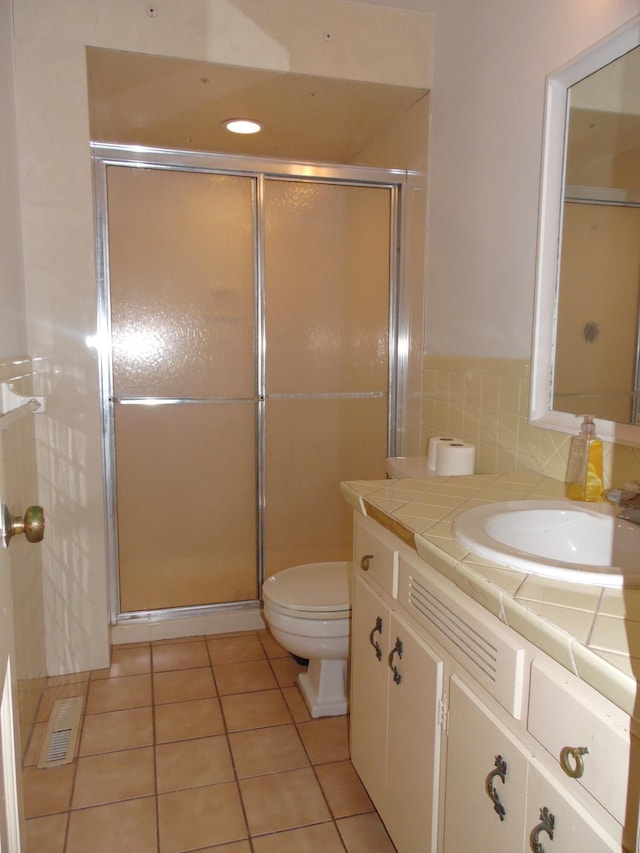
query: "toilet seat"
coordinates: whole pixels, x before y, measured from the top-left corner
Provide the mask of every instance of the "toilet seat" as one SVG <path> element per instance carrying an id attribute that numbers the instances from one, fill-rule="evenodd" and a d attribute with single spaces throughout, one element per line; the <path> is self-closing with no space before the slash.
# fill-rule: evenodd
<path id="1" fill-rule="evenodd" d="M 296 566 L 286 569 L 267 579 L 263 586 L 263 595 L 265 602 L 277 612 L 299 618 L 331 620 L 348 618 L 350 613 L 349 571 L 351 564 L 347 562 L 336 562 L 332 563 L 315 563 Z"/>
<path id="2" fill-rule="evenodd" d="M 347 679 L 347 663 L 349 651 L 351 611 L 350 603 L 351 595 L 352 564 L 348 562 L 312 563 L 288 568 L 267 579 L 263 585 L 264 617 L 272 636 L 288 652 L 309 661 L 307 672 L 299 672 L 297 681 L 312 717 L 342 715 L 348 712 Z"/>

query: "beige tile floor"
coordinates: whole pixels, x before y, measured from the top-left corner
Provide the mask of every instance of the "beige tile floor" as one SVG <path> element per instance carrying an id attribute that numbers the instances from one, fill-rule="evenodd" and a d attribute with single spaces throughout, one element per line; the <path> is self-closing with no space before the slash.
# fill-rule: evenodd
<path id="1" fill-rule="evenodd" d="M 311 720 L 295 682 L 300 666 L 264 631 L 114 647 L 111 669 L 49 679 L 23 770 L 27 853 L 208 853 L 393 853 L 394 848 L 349 760 L 347 716 Z M 77 759 L 63 768 L 37 769 L 37 759 L 52 704 L 57 698 L 84 695 L 85 711 Z"/>

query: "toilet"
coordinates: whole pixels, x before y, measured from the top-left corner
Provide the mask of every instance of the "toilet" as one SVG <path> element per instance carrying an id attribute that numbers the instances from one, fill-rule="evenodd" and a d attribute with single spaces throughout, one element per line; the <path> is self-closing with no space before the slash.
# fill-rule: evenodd
<path id="1" fill-rule="evenodd" d="M 264 616 L 273 636 L 284 648 L 295 656 L 309 660 L 308 670 L 299 674 L 298 683 L 312 717 L 341 715 L 347 713 L 347 663 L 349 644 L 351 605 L 350 600 L 352 566 L 351 562 L 325 562 L 300 565 L 286 569 L 267 579 L 263 585 Z"/>

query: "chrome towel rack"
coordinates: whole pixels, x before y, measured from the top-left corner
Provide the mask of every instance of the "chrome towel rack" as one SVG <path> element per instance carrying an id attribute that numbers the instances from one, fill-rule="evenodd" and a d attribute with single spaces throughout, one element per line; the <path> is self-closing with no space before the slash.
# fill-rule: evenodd
<path id="1" fill-rule="evenodd" d="M 2 430 L 24 417 L 32 413 L 41 413 L 45 411 L 45 402 L 43 397 L 33 396 L 23 396 L 15 393 L 8 382 L 4 382 L 0 384 L 0 430 Z"/>

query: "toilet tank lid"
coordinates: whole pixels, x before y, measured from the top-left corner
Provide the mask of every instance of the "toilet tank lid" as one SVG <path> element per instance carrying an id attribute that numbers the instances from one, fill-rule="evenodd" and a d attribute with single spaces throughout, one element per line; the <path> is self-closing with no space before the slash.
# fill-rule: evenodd
<path id="1" fill-rule="evenodd" d="M 422 479 L 435 477 L 435 471 L 428 468 L 428 456 L 420 456 L 416 457 L 388 457 L 386 461 L 386 471 L 389 477 L 393 479 L 413 478 Z"/>
<path id="2" fill-rule="evenodd" d="M 268 578 L 263 585 L 263 596 L 275 604 L 287 605 L 299 609 L 315 611 L 347 610 L 350 606 L 350 578 L 351 562 L 325 562 L 307 564 L 286 569 Z"/>

